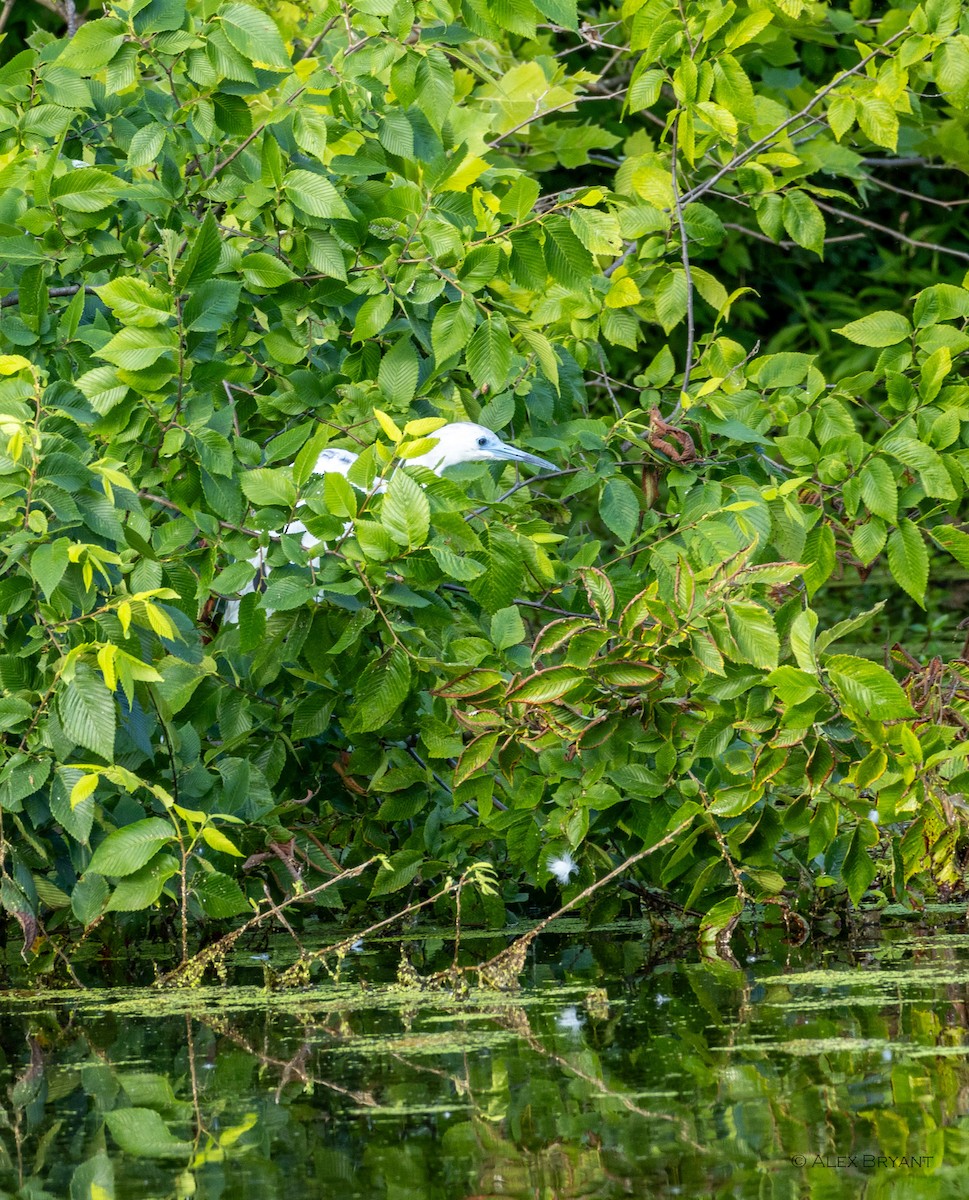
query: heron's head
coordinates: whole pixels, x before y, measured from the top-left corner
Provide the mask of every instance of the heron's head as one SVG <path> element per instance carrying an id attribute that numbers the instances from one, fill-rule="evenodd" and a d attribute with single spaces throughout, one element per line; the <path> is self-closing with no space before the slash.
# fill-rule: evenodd
<path id="1" fill-rule="evenodd" d="M 555 471 L 557 466 L 549 461 L 503 442 L 497 434 L 484 426 L 470 422 L 454 422 L 446 425 L 431 435 L 436 441 L 434 448 L 422 455 L 407 461 L 409 465 L 421 465 L 439 473 L 447 468 L 464 462 L 487 461 L 500 461 L 527 464 L 541 470 Z"/>

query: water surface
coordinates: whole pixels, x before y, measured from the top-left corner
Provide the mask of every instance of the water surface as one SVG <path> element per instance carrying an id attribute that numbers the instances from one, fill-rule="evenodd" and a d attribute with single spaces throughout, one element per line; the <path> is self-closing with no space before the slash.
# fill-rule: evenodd
<path id="1" fill-rule="evenodd" d="M 365 946 L 345 964 L 339 980 L 324 979 L 299 992 L 266 990 L 261 959 L 241 953 L 234 974 L 243 984 L 178 992 L 101 988 L 82 993 L 0 992 L 0 1197 L 143 1200 L 165 1197 L 246 1200 L 449 1200 L 453 1198 L 784 1197 L 964 1197 L 969 1169 L 969 942 L 962 930 L 884 929 L 859 941 L 800 947 L 737 941 L 740 963 L 700 962 L 692 949 L 673 961 L 650 962 L 643 930 L 633 927 L 545 936 L 530 956 L 519 992 L 425 993 L 393 986 L 399 947 Z M 418 951 L 419 959 L 448 948 L 439 941 Z"/>

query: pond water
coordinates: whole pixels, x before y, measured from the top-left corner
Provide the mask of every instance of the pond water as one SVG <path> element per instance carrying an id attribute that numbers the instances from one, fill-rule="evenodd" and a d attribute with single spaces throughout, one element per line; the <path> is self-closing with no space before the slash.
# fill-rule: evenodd
<path id="1" fill-rule="evenodd" d="M 735 938 L 736 962 L 701 962 L 689 943 L 674 960 L 651 962 L 642 928 L 614 927 L 547 934 L 534 946 L 517 992 L 426 993 L 393 987 L 398 947 L 366 946 L 345 963 L 341 976 L 293 993 L 265 990 L 260 959 L 241 954 L 234 971 L 243 984 L 178 992 L 108 988 L 56 993 L 0 990 L 0 1197 L 84 1200 L 220 1200 L 442 1200 L 691 1197 L 933 1198 L 966 1196 L 969 1186 L 969 940 L 962 929 L 882 928 L 872 937 L 793 948 L 776 939 Z M 418 947 L 423 959 L 446 944 Z"/>

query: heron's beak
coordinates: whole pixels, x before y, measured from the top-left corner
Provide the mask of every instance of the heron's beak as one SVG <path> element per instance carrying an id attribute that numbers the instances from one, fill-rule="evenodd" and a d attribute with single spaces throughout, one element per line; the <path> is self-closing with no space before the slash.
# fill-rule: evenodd
<path id="1" fill-rule="evenodd" d="M 500 446 L 489 451 L 489 459 L 528 464 L 540 470 L 551 471 L 559 471 L 558 467 L 550 461 L 507 444 Z"/>

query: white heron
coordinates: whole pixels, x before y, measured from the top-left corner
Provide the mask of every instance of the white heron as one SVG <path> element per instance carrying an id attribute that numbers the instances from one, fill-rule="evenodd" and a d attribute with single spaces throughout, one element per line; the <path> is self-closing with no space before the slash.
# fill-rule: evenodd
<path id="1" fill-rule="evenodd" d="M 541 470 L 554 471 L 558 469 L 552 462 L 504 442 L 494 431 L 473 422 L 451 422 L 428 436 L 435 443 L 431 450 L 405 461 L 408 466 L 420 466 L 439 474 L 451 467 L 467 462 L 493 461 L 528 465 Z M 345 476 L 358 457 L 355 452 L 328 446 L 319 454 L 313 473 L 319 475 L 336 472 Z M 239 591 L 241 595 L 253 592 L 268 574 L 269 569 L 265 562 L 265 551 L 261 550 L 249 560 L 256 573 L 254 580 Z M 300 535 L 303 548 L 309 550 L 321 544 L 301 521 L 292 521 L 281 532 L 287 535 Z M 238 623 L 240 600 L 231 600 L 225 606 L 225 623 Z M 374 491 L 385 491 L 386 483 L 382 481 L 375 486 Z"/>

